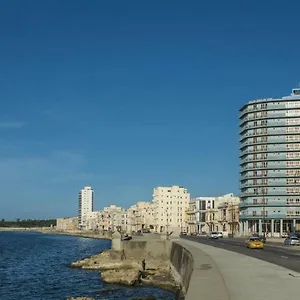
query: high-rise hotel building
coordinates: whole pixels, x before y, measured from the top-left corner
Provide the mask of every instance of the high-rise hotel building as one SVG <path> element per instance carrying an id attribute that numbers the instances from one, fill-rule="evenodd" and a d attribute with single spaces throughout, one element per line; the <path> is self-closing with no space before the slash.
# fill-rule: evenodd
<path id="1" fill-rule="evenodd" d="M 278 236 L 297 229 L 300 224 L 300 88 L 295 88 L 289 96 L 276 99 L 270 98 L 254 100 L 247 103 L 240 109 L 240 186 L 241 190 L 240 217 L 240 227 L 241 233 L 246 234 L 257 232 L 261 234 L 265 232 L 273 236 Z"/>
<path id="2" fill-rule="evenodd" d="M 93 187 L 87 186 L 85 187 L 79 191 L 78 200 L 78 224 L 79 228 L 84 229 L 86 226 L 87 220 L 92 212 L 93 212 L 94 198 L 94 192 L 92 188 Z"/>

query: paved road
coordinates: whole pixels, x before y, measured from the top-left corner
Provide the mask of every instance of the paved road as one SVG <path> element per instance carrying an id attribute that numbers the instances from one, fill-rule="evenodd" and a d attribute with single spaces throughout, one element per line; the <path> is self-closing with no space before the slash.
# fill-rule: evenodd
<path id="1" fill-rule="evenodd" d="M 282 245 L 278 246 L 278 243 L 266 243 L 264 249 L 249 249 L 245 247 L 245 239 L 235 238 L 226 238 L 215 240 L 209 239 L 206 237 L 182 236 L 183 239 L 185 239 L 220 248 L 228 250 L 249 256 L 272 263 L 300 273 L 300 247 L 296 246 L 284 246 Z"/>

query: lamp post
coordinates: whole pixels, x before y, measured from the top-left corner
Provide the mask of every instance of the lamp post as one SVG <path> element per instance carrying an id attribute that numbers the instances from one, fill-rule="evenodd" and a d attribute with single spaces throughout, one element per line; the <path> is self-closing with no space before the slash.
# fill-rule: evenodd
<path id="1" fill-rule="evenodd" d="M 295 185 L 297 183 L 299 183 L 299 179 L 300 171 L 298 170 L 296 170 L 294 176 L 295 176 L 294 181 Z M 297 231 L 295 230 L 297 229 L 293 226 L 295 225 L 291 226 L 293 227 L 293 232 Z M 300 82 L 299 85 L 300 87 Z"/>
<path id="2" fill-rule="evenodd" d="M 231 204 L 231 234 L 233 239 L 234 235 L 234 212 L 235 214 L 233 204 Z"/>
<path id="3" fill-rule="evenodd" d="M 264 194 L 265 196 L 265 189 L 264 186 L 261 190 L 262 192 L 262 196 L 263 212 L 263 222 L 262 227 L 264 240 L 266 237 L 266 225 L 267 227 L 266 221 L 266 217 L 265 219 L 266 215 L 265 198 Z"/>

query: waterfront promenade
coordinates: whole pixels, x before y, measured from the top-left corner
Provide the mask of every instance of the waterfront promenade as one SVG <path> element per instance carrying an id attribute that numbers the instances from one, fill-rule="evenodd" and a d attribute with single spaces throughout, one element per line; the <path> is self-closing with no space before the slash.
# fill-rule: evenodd
<path id="1" fill-rule="evenodd" d="M 300 273 L 291 270 L 259 259 L 227 250 L 186 239 L 181 238 L 179 243 L 187 249 L 193 255 L 194 263 L 194 268 L 186 298 L 188 300 L 200 299 L 229 300 L 266 300 L 270 299 L 275 300 L 290 298 L 295 298 L 299 296 Z"/>

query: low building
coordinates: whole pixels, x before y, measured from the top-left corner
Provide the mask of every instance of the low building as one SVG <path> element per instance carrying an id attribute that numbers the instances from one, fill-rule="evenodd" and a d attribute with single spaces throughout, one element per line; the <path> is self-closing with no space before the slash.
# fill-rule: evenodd
<path id="1" fill-rule="evenodd" d="M 56 230 L 61 231 L 73 231 L 77 230 L 78 226 L 78 217 L 66 217 L 64 218 L 58 218 L 57 221 Z"/>
<path id="2" fill-rule="evenodd" d="M 207 232 L 208 230 L 208 226 L 206 220 L 206 213 L 207 213 L 209 209 L 213 209 L 214 207 L 214 202 L 216 198 L 214 197 L 197 197 L 191 199 L 188 210 L 186 211 L 188 218 L 187 222 L 188 224 L 188 228 L 187 232 L 194 233 L 203 234 Z"/>
<path id="3" fill-rule="evenodd" d="M 211 207 L 208 207 L 206 211 L 205 218 L 206 223 L 208 232 L 217 231 L 221 231 L 226 233 L 230 233 L 235 232 L 239 230 L 238 207 L 240 199 L 237 197 L 235 197 L 233 193 L 229 193 L 219 197 L 215 197 Z"/>
<path id="4" fill-rule="evenodd" d="M 218 207 L 219 212 L 218 215 L 218 222 L 221 226 L 221 231 L 226 232 L 232 235 L 236 235 L 239 234 L 240 227 L 239 224 L 239 202 L 240 204 L 239 198 L 236 197 L 236 199 L 232 199 L 232 201 L 220 203 Z"/>

